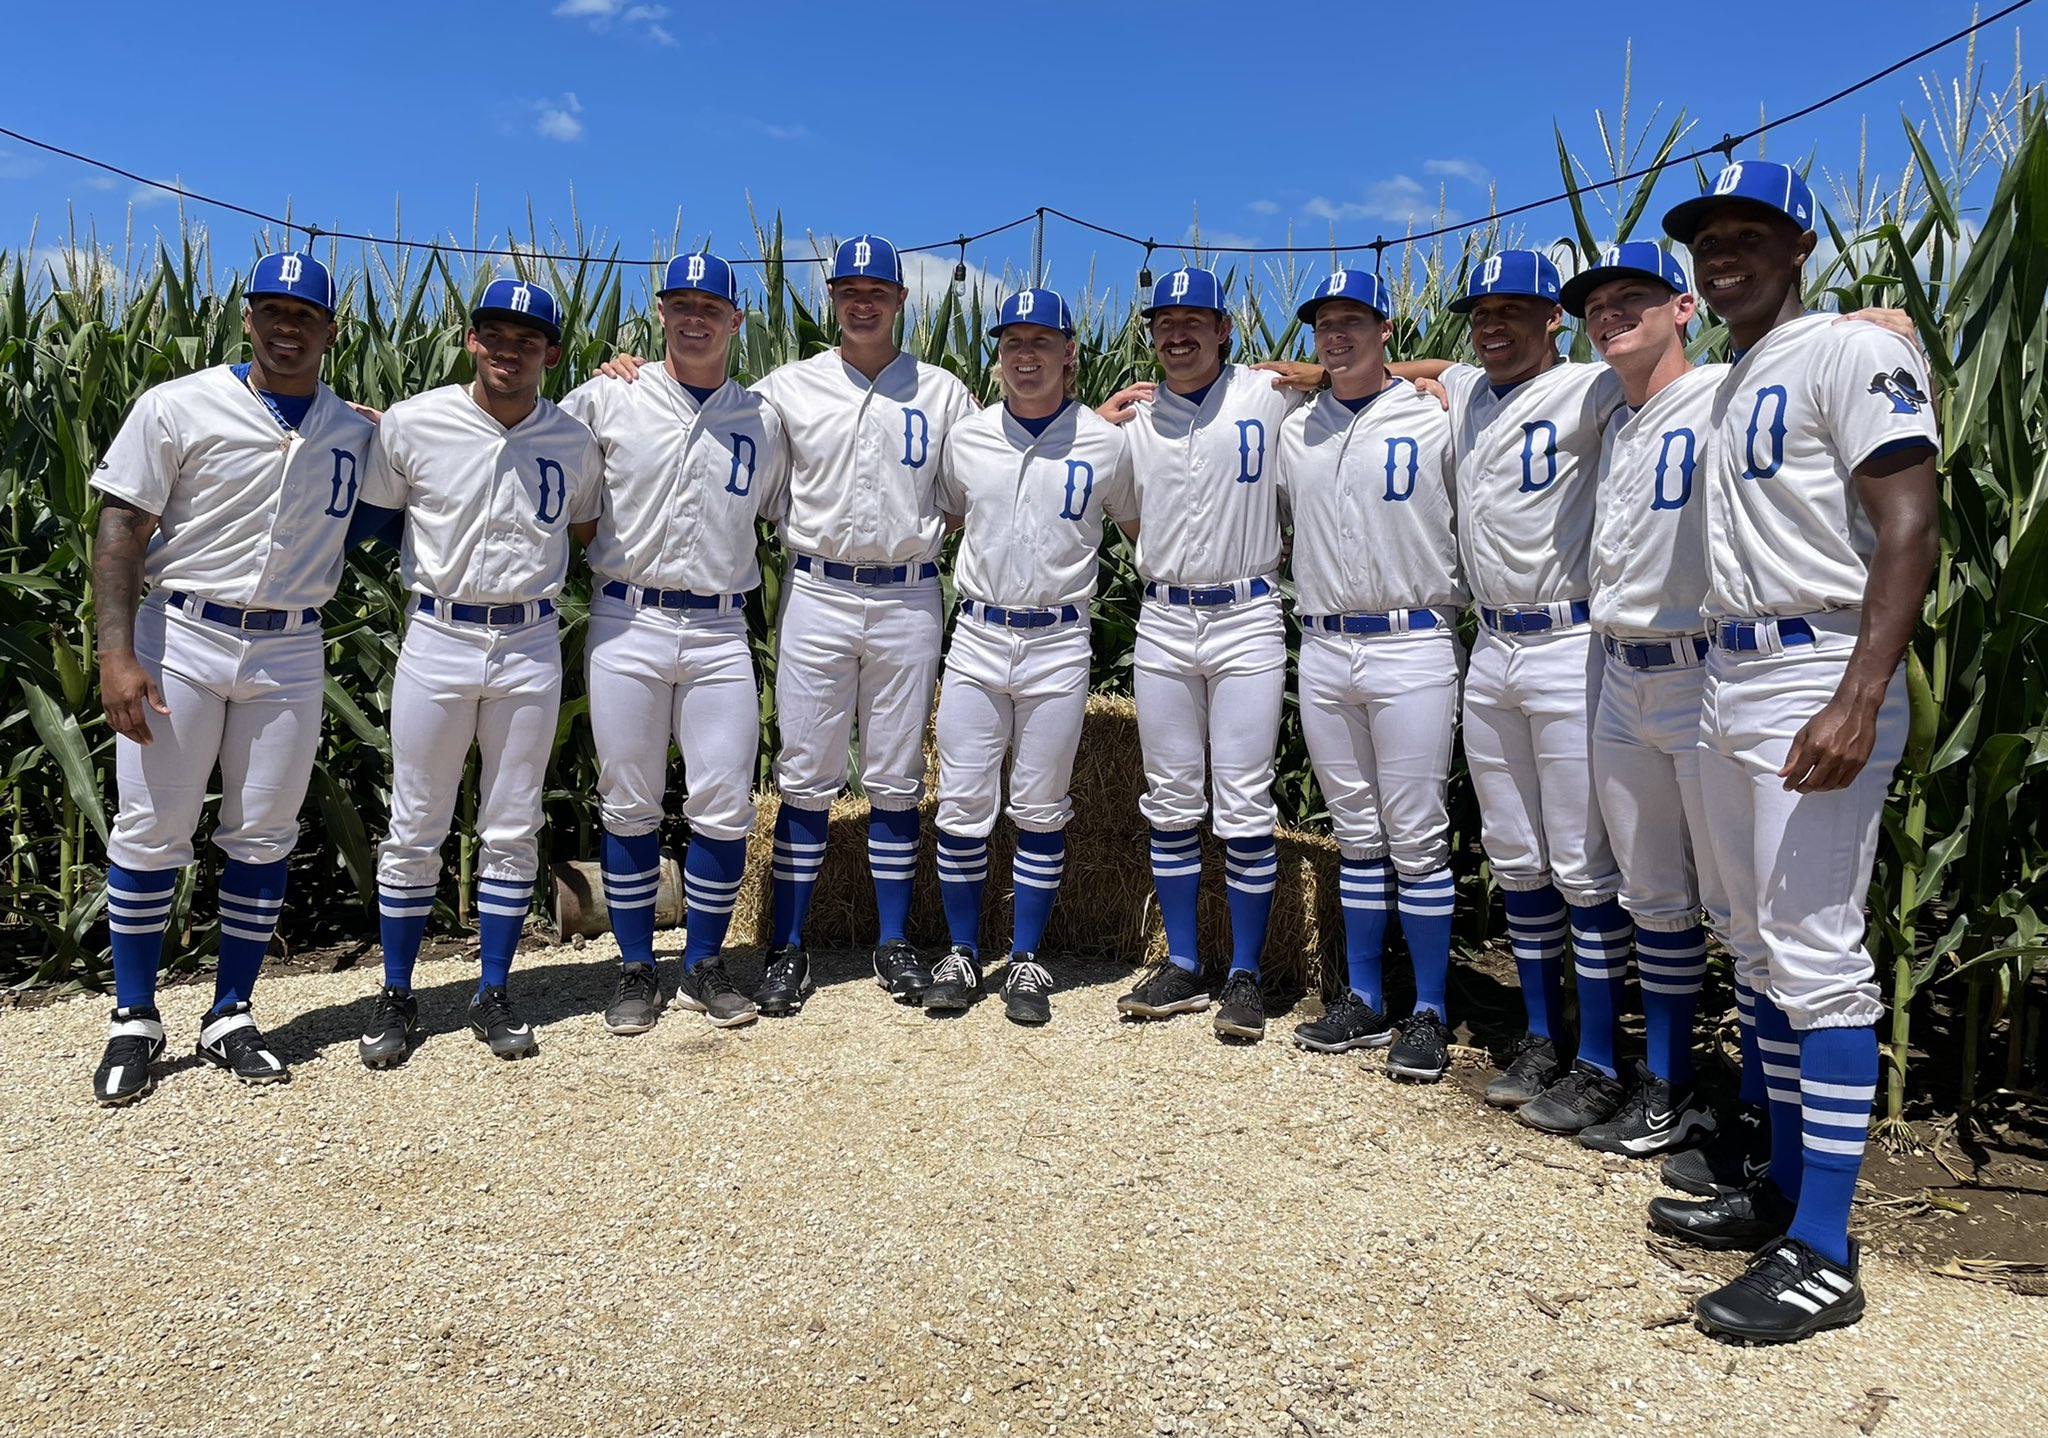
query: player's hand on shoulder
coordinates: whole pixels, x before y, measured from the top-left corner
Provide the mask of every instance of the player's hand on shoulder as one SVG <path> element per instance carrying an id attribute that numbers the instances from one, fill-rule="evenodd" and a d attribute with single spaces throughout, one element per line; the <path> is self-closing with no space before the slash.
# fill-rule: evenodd
<path id="1" fill-rule="evenodd" d="M 1838 317 L 1836 323 L 1869 323 L 1896 334 L 1906 339 L 1918 348 L 1922 348 L 1918 329 L 1907 311 L 1895 308 L 1870 308 L 1852 312 Z"/>
<path id="2" fill-rule="evenodd" d="M 1309 393 L 1320 390 L 1326 382 L 1327 374 L 1323 366 L 1311 362 L 1301 361 L 1269 360 L 1251 364 L 1249 368 L 1270 373 L 1274 376 L 1272 382 L 1273 388 Z"/>
<path id="3" fill-rule="evenodd" d="M 352 401 L 344 401 L 348 408 L 375 424 L 380 423 L 383 416 L 383 411 Z"/>
<path id="4" fill-rule="evenodd" d="M 624 381 L 630 383 L 634 381 L 640 368 L 650 362 L 640 357 L 620 353 L 599 366 L 596 373 L 606 378 Z"/>
<path id="5" fill-rule="evenodd" d="M 117 733 L 145 745 L 153 741 L 146 716 L 151 711 L 164 716 L 170 713 L 157 684 L 132 653 L 101 653 L 99 660 L 100 686 L 104 710 L 110 727 Z"/>
<path id="6" fill-rule="evenodd" d="M 1155 397 L 1157 386 L 1154 382 L 1140 381 L 1118 391 L 1097 407 L 1096 413 L 1105 420 L 1118 425 L 1126 423 L 1136 415 L 1136 404 L 1150 402 Z"/>
<path id="7" fill-rule="evenodd" d="M 1848 787 L 1867 762 L 1875 745 L 1877 710 L 1838 694 L 1796 733 L 1779 774 L 1787 791 L 1802 793 L 1824 792 Z"/>
<path id="8" fill-rule="evenodd" d="M 1424 377 L 1411 380 L 1412 386 L 1420 393 L 1436 400 L 1444 411 L 1448 411 L 1450 407 L 1448 392 L 1444 385 L 1437 379 Z"/>

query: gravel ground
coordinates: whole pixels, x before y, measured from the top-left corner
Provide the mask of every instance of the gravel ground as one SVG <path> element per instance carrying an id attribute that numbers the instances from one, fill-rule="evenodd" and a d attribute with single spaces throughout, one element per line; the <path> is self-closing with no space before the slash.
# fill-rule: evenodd
<path id="1" fill-rule="evenodd" d="M 1013 1030 L 993 1002 L 948 1022 L 893 1008 L 851 955 L 832 956 L 802 1017 L 722 1034 L 679 1009 L 643 1038 L 614 1039 L 599 1028 L 615 950 L 604 942 L 522 956 L 514 988 L 544 1033 L 537 1059 L 495 1062 L 460 1027 L 473 966 L 429 961 L 418 976 L 430 1038 L 405 1067 L 372 1075 L 353 1056 L 372 973 L 276 977 L 259 992 L 261 1017 L 297 1075 L 291 1085 L 248 1090 L 189 1058 L 203 990 L 167 993 L 175 1066 L 140 1105 L 103 1113 L 88 1098 L 107 1008 L 98 997 L 0 1013 L 0 1134 L 13 1212 L 0 1265 L 0 1429 L 8 1432 L 859 1433 L 1301 1432 L 2018 1433 L 2048 1430 L 2048 1304 L 1872 1257 L 1865 1322 L 1788 1349 L 1745 1349 L 1713 1342 L 1682 1321 L 1687 1302 L 1734 1261 L 1649 1246 L 1641 1220 L 1655 1174 L 1525 1130 L 1450 1084 L 1416 1089 L 1283 1042 L 1225 1048 L 1201 1018 L 1126 1026 L 1112 1012 L 1129 972 L 1100 966 L 1076 974 L 1046 1031 Z"/>

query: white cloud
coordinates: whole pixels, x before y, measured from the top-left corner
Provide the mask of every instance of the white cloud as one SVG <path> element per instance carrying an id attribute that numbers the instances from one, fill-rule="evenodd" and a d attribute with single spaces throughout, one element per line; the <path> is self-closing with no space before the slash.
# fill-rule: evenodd
<path id="1" fill-rule="evenodd" d="M 38 157 L 0 147 L 0 180 L 27 178 L 42 169 L 42 162 Z"/>
<path id="2" fill-rule="evenodd" d="M 797 141 L 809 138 L 810 132 L 807 126 L 801 123 L 781 124 L 757 121 L 756 125 L 768 138 L 778 141 Z"/>
<path id="3" fill-rule="evenodd" d="M 583 124 L 577 117 L 583 108 L 574 92 L 567 92 L 558 99 L 530 101 L 537 114 L 534 129 L 540 137 L 563 143 L 572 143 L 581 139 L 586 131 Z"/>
<path id="4" fill-rule="evenodd" d="M 675 37 L 660 23 L 668 17 L 668 7 L 657 4 L 629 4 L 624 0 L 561 0 L 551 12 L 558 17 L 586 21 L 592 29 L 601 33 L 609 31 L 615 23 L 636 30 L 647 39 L 663 47 L 676 45 Z"/>
<path id="5" fill-rule="evenodd" d="M 83 248 L 67 244 L 56 246 L 36 246 L 22 257 L 22 266 L 33 282 L 44 279 L 55 289 L 70 290 L 89 288 L 119 287 L 125 278 L 109 247 Z"/>
<path id="6" fill-rule="evenodd" d="M 116 181 L 112 176 L 102 175 L 93 175 L 85 178 L 82 183 L 88 187 L 96 190 L 107 191 L 116 188 Z"/>
<path id="7" fill-rule="evenodd" d="M 156 185 L 144 184 L 135 187 L 128 196 L 127 203 L 131 208 L 143 208 L 177 203 L 181 197 L 172 190 L 160 188 Z M 181 183 L 175 176 L 161 183 L 182 189 Z"/>
<path id="8" fill-rule="evenodd" d="M 608 22 L 617 15 L 623 6 L 623 0 L 563 0 L 555 6 L 553 13 L 557 16 L 571 18 L 589 18 L 595 21 Z"/>
<path id="9" fill-rule="evenodd" d="M 1260 215 L 1272 215 L 1278 212 L 1280 208 L 1277 202 L 1269 199 L 1259 199 L 1250 203 L 1247 208 L 1250 212 Z"/>
<path id="10" fill-rule="evenodd" d="M 1456 209 L 1443 208 L 1441 221 L 1438 217 L 1440 201 L 1436 194 L 1408 175 L 1403 174 L 1369 184 L 1359 199 L 1346 201 L 1318 195 L 1305 203 L 1304 212 L 1310 218 L 1333 222 L 1363 220 L 1433 229 L 1438 223 L 1455 224 L 1463 217 Z"/>
<path id="11" fill-rule="evenodd" d="M 1491 180 L 1491 174 L 1484 166 L 1473 160 L 1457 158 L 1453 159 L 1429 159 L 1424 162 L 1425 171 L 1430 174 L 1460 179 L 1477 186 L 1486 186 Z"/>

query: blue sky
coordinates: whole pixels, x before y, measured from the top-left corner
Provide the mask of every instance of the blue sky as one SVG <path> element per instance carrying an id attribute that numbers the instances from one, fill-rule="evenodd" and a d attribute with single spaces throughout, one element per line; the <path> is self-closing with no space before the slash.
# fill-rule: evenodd
<path id="1" fill-rule="evenodd" d="M 1330 6 L 1036 4 L 1031 6 L 645 3 L 641 0 L 363 0 L 350 7 L 106 0 L 87 9 L 22 6 L 4 22 L 17 59 L 0 100 L 0 125 L 263 210 L 385 235 L 525 238 L 529 206 L 542 231 L 574 227 L 638 257 L 709 239 L 727 254 L 752 253 L 750 213 L 782 214 L 792 236 L 879 231 L 908 246 L 985 228 L 1050 205 L 1174 246 L 1199 229 L 1210 244 L 1349 243 L 1434 224 L 1439 205 L 1465 220 L 1561 187 L 1552 120 L 1596 175 L 1607 173 L 1596 108 L 1618 129 L 1626 58 L 1633 49 L 1627 141 L 1661 133 L 1681 110 L 1696 124 L 1688 149 L 1806 104 L 1971 22 L 1968 0 L 1867 0 L 1842 24 L 1838 7 L 1772 0 L 1568 11 L 1507 4 Z M 0 247 L 47 246 L 76 217 L 107 241 L 177 225 L 177 201 L 0 137 Z M 1894 177 L 1907 153 L 1899 118 L 1929 118 L 1922 81 L 1966 78 L 1960 44 L 1822 114 L 1766 137 L 1767 154 L 1853 175 L 1867 116 L 1870 166 Z M 1140 253 L 1051 221 L 1045 246 L 1054 284 L 1130 288 Z M 2011 81 L 2016 27 L 2048 10 L 2039 5 L 1983 32 L 1976 51 L 1991 90 Z M 255 223 L 194 206 L 229 263 L 254 253 Z M 976 246 L 968 258 L 994 273 L 1030 265 L 1029 227 Z M 1561 206 L 1529 220 L 1533 240 L 1569 231 Z M 1669 175 L 1650 214 L 1692 191 L 1689 175 Z"/>

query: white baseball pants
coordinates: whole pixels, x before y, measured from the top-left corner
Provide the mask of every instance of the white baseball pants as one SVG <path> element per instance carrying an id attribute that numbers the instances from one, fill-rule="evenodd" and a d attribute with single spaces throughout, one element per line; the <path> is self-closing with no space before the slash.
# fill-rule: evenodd
<path id="1" fill-rule="evenodd" d="M 1199 827 L 1213 802 L 1213 834 L 1223 839 L 1271 835 L 1278 823 L 1272 791 L 1287 667 L 1283 621 L 1277 594 L 1213 607 L 1174 605 L 1150 598 L 1142 606 L 1135 642 L 1133 688 L 1147 787 L 1139 803 L 1142 816 L 1156 829 L 1178 831 Z"/>
<path id="2" fill-rule="evenodd" d="M 1778 775 L 1797 732 L 1833 698 L 1856 640 L 1860 610 L 1808 616 L 1817 642 L 1776 653 L 1730 653 L 1717 648 L 1709 656 L 1701 725 L 1701 777 L 1706 823 L 1730 906 L 1730 945 L 1743 960 L 1750 984 L 1784 1012 L 1795 1030 L 1874 1025 L 1884 1011 L 1871 957 L 1864 946 L 1865 910 L 1885 798 L 1903 751 L 1909 715 L 1903 666 L 1886 688 L 1872 756 L 1848 788 L 1805 795 L 1787 791 Z"/>
<path id="3" fill-rule="evenodd" d="M 1008 815 L 1020 829 L 1043 831 L 1060 830 L 1071 817 L 1070 785 L 1087 702 L 1091 662 L 1090 634 L 1086 621 L 1039 629 L 1008 629 L 963 614 L 955 623 L 939 697 L 935 730 L 939 764 L 937 826 L 943 833 L 984 839 L 993 829 L 1001 798 L 1004 760 L 1010 758 Z"/>
<path id="4" fill-rule="evenodd" d="M 1390 857 L 1398 872 L 1416 878 L 1442 869 L 1449 861 L 1446 788 L 1459 700 L 1460 651 L 1453 629 L 1355 636 L 1305 628 L 1298 658 L 1298 699 L 1303 733 L 1343 857 L 1359 861 Z"/>
<path id="5" fill-rule="evenodd" d="M 798 809 L 826 809 L 844 785 L 853 726 L 858 723 L 860 781 L 873 808 L 892 810 L 915 808 L 922 794 L 924 733 L 940 663 L 943 629 L 940 588 L 937 579 L 882 586 L 860 585 L 791 569 L 779 625 L 776 699 L 780 744 L 775 774 L 782 799 Z"/>
<path id="6" fill-rule="evenodd" d="M 586 650 L 590 721 L 597 753 L 601 817 L 606 830 L 627 837 L 653 832 L 664 815 L 671 739 L 682 750 L 686 795 L 682 812 L 693 833 L 720 840 L 744 838 L 754 823 L 752 786 L 759 747 L 760 705 L 744 610 L 667 610 L 641 607 L 601 593 L 591 599 Z"/>
<path id="7" fill-rule="evenodd" d="M 1465 751 L 1481 814 L 1482 842 L 1495 880 L 1505 889 L 1532 890 L 1553 883 L 1569 905 L 1591 906 L 1616 896 L 1620 880 L 1593 792 L 1590 731 L 1605 657 L 1595 650 L 1590 626 L 1527 636 L 1502 635 L 1482 626 L 1469 663 L 1464 702 Z"/>
<path id="8" fill-rule="evenodd" d="M 415 612 L 409 620 L 393 682 L 391 727 L 393 771 L 389 830 L 379 849 L 378 881 L 385 888 L 421 888 L 438 882 L 441 848 L 450 830 L 468 752 L 474 741 L 480 760 L 476 829 L 480 846 L 479 877 L 530 884 L 537 875 L 544 777 L 555 743 L 562 675 L 557 618 L 553 615 L 514 628 L 461 623 Z"/>
<path id="9" fill-rule="evenodd" d="M 318 745 L 323 708 L 324 649 L 318 624 L 284 631 L 243 632 L 168 608 L 156 592 L 137 610 L 133 642 L 139 664 L 156 679 L 170 715 L 146 714 L 153 741 L 146 746 L 119 735 L 115 741 L 119 808 L 107 842 L 110 862 L 142 872 L 181 868 L 194 860 L 193 840 L 216 764 L 221 774 L 221 806 L 211 841 L 230 858 L 252 864 L 275 862 L 292 851 Z"/>

